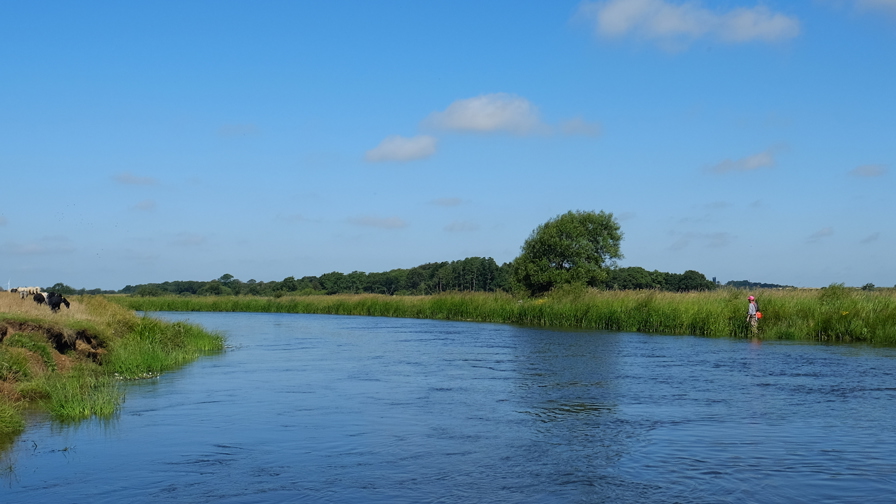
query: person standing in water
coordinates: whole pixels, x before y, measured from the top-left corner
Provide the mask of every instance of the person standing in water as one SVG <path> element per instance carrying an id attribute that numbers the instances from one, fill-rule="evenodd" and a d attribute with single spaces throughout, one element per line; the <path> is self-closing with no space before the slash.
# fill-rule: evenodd
<path id="1" fill-rule="evenodd" d="M 751 328 L 752 333 L 755 335 L 758 331 L 758 319 L 757 315 L 758 311 L 758 305 L 755 299 L 752 295 L 748 297 L 749 304 L 748 308 L 747 321 Z"/>

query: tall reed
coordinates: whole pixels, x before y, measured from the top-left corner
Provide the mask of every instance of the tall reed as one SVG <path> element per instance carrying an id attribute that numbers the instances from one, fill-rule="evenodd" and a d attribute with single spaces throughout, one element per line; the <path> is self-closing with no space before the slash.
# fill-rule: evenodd
<path id="1" fill-rule="evenodd" d="M 430 296 L 341 295 L 268 298 L 248 297 L 169 297 L 151 298 L 115 297 L 110 299 L 131 309 L 149 311 L 226 311 L 304 313 L 383 316 L 508 323 L 529 325 L 716 337 L 751 337 L 747 319 L 747 291 L 731 289 L 692 293 L 673 293 L 657 291 L 605 291 L 569 289 L 556 292 L 543 298 L 519 299 L 503 293 L 447 293 Z M 759 337 L 766 339 L 833 341 L 854 341 L 896 345 L 896 294 L 892 290 L 864 291 L 833 285 L 824 289 L 758 290 L 749 292 L 757 297 L 764 315 L 759 325 Z"/>

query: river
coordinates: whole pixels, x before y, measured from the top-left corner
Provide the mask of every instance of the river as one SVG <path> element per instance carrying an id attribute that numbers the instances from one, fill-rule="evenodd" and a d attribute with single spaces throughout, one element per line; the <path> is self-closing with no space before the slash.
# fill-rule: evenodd
<path id="1" fill-rule="evenodd" d="M 1 466 L 0 501 L 12 503 L 192 502 L 239 503 L 284 502 L 358 503 L 779 502 L 893 502 L 896 488 L 896 349 L 864 346 L 802 344 L 606 332 L 553 330 L 493 324 L 345 316 L 238 313 L 160 313 L 153 316 L 197 323 L 227 335 L 228 350 L 159 377 L 125 384 L 127 399 L 116 419 L 61 425 L 34 417 Z"/>

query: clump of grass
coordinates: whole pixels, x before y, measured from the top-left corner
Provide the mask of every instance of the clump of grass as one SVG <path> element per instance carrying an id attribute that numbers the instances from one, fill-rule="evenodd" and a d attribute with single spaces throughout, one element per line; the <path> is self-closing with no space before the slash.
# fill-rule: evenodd
<path id="1" fill-rule="evenodd" d="M 94 364 L 83 363 L 76 366 L 66 375 L 56 374 L 47 375 L 44 379 L 32 384 L 31 394 L 37 396 L 46 409 L 55 420 L 63 422 L 70 422 L 94 416 L 105 418 L 111 417 L 123 400 L 123 395 L 116 381 Z"/>
<path id="2" fill-rule="evenodd" d="M 182 322 L 168 323 L 148 317 L 142 317 L 125 337 L 115 339 L 109 347 L 109 354 L 103 361 L 103 367 L 110 372 L 126 378 L 137 378 L 149 375 L 154 375 L 177 367 L 194 360 L 203 353 L 221 350 L 223 346 L 223 336 L 211 334 L 196 326 Z"/>
<path id="3" fill-rule="evenodd" d="M 14 436 L 18 435 L 25 429 L 25 422 L 20 412 L 19 404 L 8 398 L 0 396 L 0 447 L 8 444 Z"/>
<path id="4" fill-rule="evenodd" d="M 14 347 L 26 349 L 39 355 L 49 370 L 56 371 L 56 364 L 49 346 L 46 340 L 42 335 L 19 333 L 14 333 L 3 341 L 9 347 Z"/>
<path id="5" fill-rule="evenodd" d="M 29 361 L 26 353 L 20 349 L 4 347 L 0 347 L 0 380 L 14 383 L 26 380 L 32 376 L 31 370 L 29 368 Z"/>

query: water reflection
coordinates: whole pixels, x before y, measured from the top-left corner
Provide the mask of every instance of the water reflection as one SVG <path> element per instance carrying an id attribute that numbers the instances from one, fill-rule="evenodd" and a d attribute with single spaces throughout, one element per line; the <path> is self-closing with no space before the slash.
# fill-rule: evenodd
<path id="1" fill-rule="evenodd" d="M 541 330 L 500 325 L 316 315 L 163 313 L 165 317 L 191 320 L 228 333 L 230 350 L 156 379 L 129 384 L 128 398 L 117 421 L 61 427 L 44 421 L 34 424 L 14 447 L 15 474 L 1 491 L 10 502 L 165 501 L 212 502 L 306 501 L 319 502 L 696 502 L 889 501 L 896 467 L 891 419 L 896 411 L 896 368 L 893 349 L 800 345 L 631 334 Z"/>

